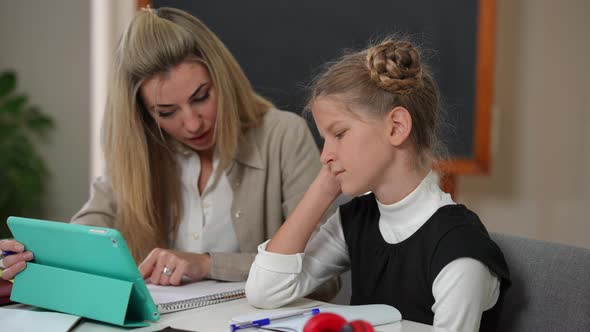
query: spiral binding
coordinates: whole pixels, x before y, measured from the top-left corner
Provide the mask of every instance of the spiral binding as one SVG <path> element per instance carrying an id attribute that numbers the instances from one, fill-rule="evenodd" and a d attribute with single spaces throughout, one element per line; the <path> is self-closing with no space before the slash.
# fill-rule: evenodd
<path id="1" fill-rule="evenodd" d="M 244 288 L 239 290 L 231 291 L 199 297 L 178 301 L 166 303 L 158 304 L 158 308 L 161 313 L 166 313 L 185 310 L 202 307 L 214 304 L 240 299 L 245 297 L 245 292 Z"/>

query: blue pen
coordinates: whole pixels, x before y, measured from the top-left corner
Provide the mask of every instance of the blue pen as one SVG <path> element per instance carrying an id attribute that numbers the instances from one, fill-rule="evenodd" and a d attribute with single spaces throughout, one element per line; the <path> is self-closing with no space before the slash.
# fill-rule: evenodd
<path id="1" fill-rule="evenodd" d="M 3 251 L 1 252 L 0 253 L 0 261 L 1 261 L 7 256 L 11 255 L 16 254 L 16 252 L 10 251 Z M 4 269 L 3 263 L 2 265 L 1 263 L 0 270 L 0 277 L 2 276 L 2 272 Z M 11 282 L 13 282 L 13 280 L 8 280 Z"/>
<path id="2" fill-rule="evenodd" d="M 318 308 L 310 309 L 294 313 L 283 315 L 276 316 L 271 318 L 266 318 L 255 320 L 250 322 L 246 322 L 235 324 L 231 324 L 230 329 L 231 327 L 231 332 L 234 332 L 238 330 L 253 328 L 256 328 L 268 325 L 276 321 L 280 320 L 293 318 L 306 315 L 310 315 L 312 316 L 318 314 L 321 310 Z"/>
<path id="3" fill-rule="evenodd" d="M 0 260 L 7 256 L 11 255 L 16 254 L 16 252 L 10 251 L 4 251 L 0 252 Z"/>

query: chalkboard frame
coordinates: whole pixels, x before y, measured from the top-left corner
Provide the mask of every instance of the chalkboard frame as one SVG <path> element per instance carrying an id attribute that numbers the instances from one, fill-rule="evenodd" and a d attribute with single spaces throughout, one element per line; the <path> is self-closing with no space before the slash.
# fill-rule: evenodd
<path id="1" fill-rule="evenodd" d="M 477 19 L 475 74 L 475 102 L 473 140 L 473 153 L 471 158 L 458 158 L 454 157 L 436 162 L 435 168 L 445 175 L 442 182 L 447 192 L 455 193 L 455 176 L 466 174 L 488 174 L 490 165 L 491 143 L 491 112 L 493 100 L 493 88 L 495 64 L 496 14 L 496 0 L 478 0 Z M 137 8 L 144 8 L 152 4 L 152 0 L 137 0 Z"/>

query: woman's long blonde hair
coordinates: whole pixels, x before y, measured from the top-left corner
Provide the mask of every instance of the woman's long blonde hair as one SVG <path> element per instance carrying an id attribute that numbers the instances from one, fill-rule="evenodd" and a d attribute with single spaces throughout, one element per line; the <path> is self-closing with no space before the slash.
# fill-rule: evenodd
<path id="1" fill-rule="evenodd" d="M 187 58 L 196 57 L 206 66 L 218 95 L 217 115 L 215 137 L 220 170 L 224 170 L 231 164 L 241 135 L 249 128 L 257 125 L 265 112 L 272 107 L 271 103 L 255 93 L 240 66 L 221 41 L 198 19 L 183 11 L 170 8 L 140 10 L 128 26 L 117 47 L 102 130 L 102 141 L 106 163 L 106 171 L 111 183 L 116 203 L 116 226 L 123 235 L 136 261 L 141 261 L 155 247 L 168 247 L 170 239 L 178 227 L 182 207 L 181 203 L 179 179 L 180 175 L 170 137 L 163 135 L 143 104 L 139 94 L 141 84 L 147 79 L 170 70 Z"/>

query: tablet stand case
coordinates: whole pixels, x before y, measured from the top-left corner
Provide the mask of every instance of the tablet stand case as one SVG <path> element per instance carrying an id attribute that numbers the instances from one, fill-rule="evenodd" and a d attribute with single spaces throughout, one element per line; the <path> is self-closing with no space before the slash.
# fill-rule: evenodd
<path id="1" fill-rule="evenodd" d="M 111 229 L 53 222 L 14 217 L 9 217 L 8 222 L 16 239 L 21 238 L 24 245 L 35 252 L 44 248 L 44 259 L 40 253 L 32 262 L 27 262 L 27 267 L 15 277 L 10 299 L 12 301 L 75 315 L 125 327 L 137 327 L 150 326 L 145 320 L 158 321 L 160 314 L 156 307 L 147 309 L 145 304 L 154 301 L 146 298 L 150 294 L 140 286 L 144 283 L 138 271 L 126 271 L 126 268 L 137 269 L 129 254 L 125 257 L 126 245 L 119 233 Z M 87 267 L 81 268 L 79 261 L 92 262 L 90 266 L 104 266 L 103 273 L 97 274 Z M 85 246 L 84 253 L 64 249 L 64 242 L 73 248 Z M 65 260 L 61 263 L 47 257 L 61 257 Z M 106 255 L 93 255 L 99 251 L 103 251 Z M 88 257 L 88 255 L 104 257 L 100 259 Z M 101 245 L 106 242 L 108 246 Z"/>
<path id="2" fill-rule="evenodd" d="M 131 293 L 133 286 L 132 282 L 53 267 L 32 263 L 27 263 L 27 268 L 16 276 L 11 296 L 11 301 L 23 303 L 62 312 L 106 322 L 116 325 L 128 327 L 140 327 L 150 325 L 139 318 L 134 318 L 133 306 L 131 300 L 141 301 L 142 299 L 132 299 Z"/>

